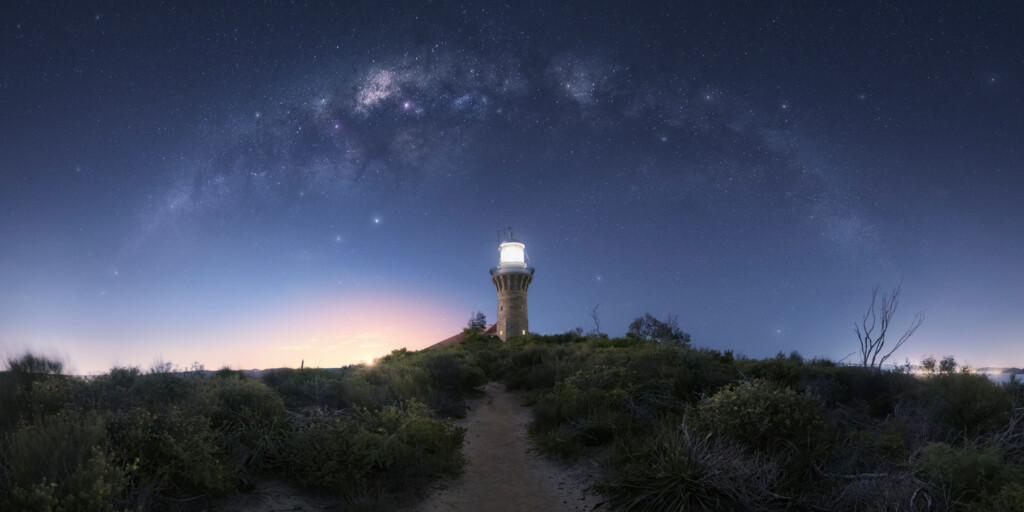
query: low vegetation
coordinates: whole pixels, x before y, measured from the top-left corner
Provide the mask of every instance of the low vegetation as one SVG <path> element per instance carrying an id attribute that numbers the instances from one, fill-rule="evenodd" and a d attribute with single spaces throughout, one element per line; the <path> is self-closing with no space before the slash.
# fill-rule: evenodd
<path id="1" fill-rule="evenodd" d="M 260 380 L 228 369 L 205 373 L 198 364 L 190 371 L 170 372 L 170 365 L 161 365 L 145 373 L 136 368 L 117 368 L 89 380 L 61 374 L 61 364 L 31 355 L 8 360 L 7 371 L 0 373 L 0 509 L 39 511 L 168 510 L 204 510 L 228 491 L 245 490 L 264 478 L 277 478 L 336 495 L 353 509 L 387 509 L 391 497 L 401 496 L 438 478 L 457 476 L 463 470 L 462 445 L 464 431 L 446 419 L 465 414 L 464 399 L 487 381 L 484 373 L 461 352 L 444 350 L 414 353 L 399 350 L 372 365 L 338 369 L 273 370 Z"/>
<path id="2" fill-rule="evenodd" d="M 592 488 L 618 509 L 646 511 L 679 510 L 979 511 L 1024 512 L 1024 387 L 1016 382 L 1000 385 L 983 376 L 959 369 L 951 358 L 935 372 L 915 376 L 907 367 L 885 370 L 868 366 L 842 366 L 826 360 L 805 360 L 797 353 L 756 360 L 689 346 L 689 337 L 667 322 L 663 328 L 647 316 L 639 318 L 624 339 L 576 331 L 554 336 L 526 336 L 501 343 L 470 335 L 460 348 L 470 353 L 489 377 L 530 392 L 534 419 L 530 431 L 539 447 L 552 456 L 570 460 L 587 457 L 599 460 L 606 472 Z"/>
<path id="3" fill-rule="evenodd" d="M 460 474 L 464 431 L 449 420 L 465 414 L 465 400 L 492 379 L 526 392 L 534 419 L 529 431 L 542 451 L 563 459 L 595 458 L 605 470 L 591 489 L 620 510 L 1024 511 L 1024 386 L 1016 382 L 1001 385 L 958 369 L 953 360 L 923 375 L 804 359 L 796 353 L 757 360 L 690 346 L 690 337 L 671 320 L 662 323 L 646 314 L 621 339 L 577 331 L 551 336 L 530 335 L 503 342 L 468 329 L 461 344 L 415 352 L 397 350 L 374 363 L 337 369 L 279 369 L 255 378 L 227 369 L 209 372 L 196 365 L 190 370 L 115 368 L 90 380 L 64 375 L 60 363 L 31 355 L 10 360 L 0 378 L 0 510 L 203 510 L 227 493 L 247 489 L 270 477 L 338 496 L 348 509 L 385 509 L 434 480 Z"/>

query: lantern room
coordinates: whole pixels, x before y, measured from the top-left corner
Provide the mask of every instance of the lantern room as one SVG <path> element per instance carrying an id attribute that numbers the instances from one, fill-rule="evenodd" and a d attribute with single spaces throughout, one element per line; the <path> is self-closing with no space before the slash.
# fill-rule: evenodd
<path id="1" fill-rule="evenodd" d="M 524 244 L 517 242 L 506 242 L 499 245 L 499 266 L 502 267 L 514 266 L 519 267 L 526 267 L 525 254 L 525 248 Z"/>

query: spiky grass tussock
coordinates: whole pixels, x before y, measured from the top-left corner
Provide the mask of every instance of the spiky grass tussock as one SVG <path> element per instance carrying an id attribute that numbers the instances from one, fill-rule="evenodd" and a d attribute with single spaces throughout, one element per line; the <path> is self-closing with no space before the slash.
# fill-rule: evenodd
<path id="1" fill-rule="evenodd" d="M 771 491 L 779 477 L 779 468 L 764 456 L 752 454 L 734 442 L 715 436 L 697 434 L 684 424 L 663 424 L 654 432 L 655 442 L 624 439 L 617 441 L 615 448 L 616 464 L 620 469 L 614 480 L 595 487 L 614 505 L 626 511 L 652 511 L 675 510 L 713 511 L 734 510 L 752 511 L 764 509 L 766 504 L 780 498 Z"/>

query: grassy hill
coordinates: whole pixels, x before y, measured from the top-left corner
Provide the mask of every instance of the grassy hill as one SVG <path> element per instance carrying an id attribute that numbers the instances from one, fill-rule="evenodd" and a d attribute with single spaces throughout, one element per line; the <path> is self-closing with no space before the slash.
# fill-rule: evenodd
<path id="1" fill-rule="evenodd" d="M 203 510 L 225 493 L 244 490 L 269 477 L 340 496 L 348 509 L 387 510 L 396 496 L 408 496 L 435 479 L 455 477 L 463 470 L 463 431 L 448 420 L 465 413 L 464 400 L 491 379 L 531 393 L 531 434 L 544 453 L 571 461 L 582 456 L 597 458 L 606 470 L 593 489 L 622 510 L 1024 510 L 1024 388 L 1017 382 L 997 386 L 981 375 L 950 373 L 921 377 L 902 372 L 838 366 L 827 360 L 803 360 L 797 353 L 760 360 L 733 357 L 731 353 L 690 347 L 684 338 L 669 342 L 568 333 L 550 336 L 531 335 L 503 342 L 467 330 L 461 343 L 417 352 L 398 350 L 372 364 L 333 369 L 268 369 L 257 378 L 232 370 L 180 372 L 118 368 L 90 380 L 61 375 L 61 364 L 29 355 L 12 360 L 0 375 L 0 510 Z"/>

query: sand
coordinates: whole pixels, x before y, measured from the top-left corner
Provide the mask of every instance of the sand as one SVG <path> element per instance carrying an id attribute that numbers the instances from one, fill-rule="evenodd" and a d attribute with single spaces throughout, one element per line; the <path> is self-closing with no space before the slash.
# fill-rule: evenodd
<path id="1" fill-rule="evenodd" d="M 586 460 L 572 466 L 555 462 L 536 452 L 527 436 L 527 427 L 531 419 L 530 410 L 522 405 L 523 395 L 507 391 L 502 384 L 492 382 L 485 387 L 485 397 L 469 402 L 470 410 L 465 419 L 455 423 L 467 429 L 464 452 L 469 462 L 466 472 L 460 479 L 436 486 L 422 503 L 408 509 L 408 512 L 456 512 L 485 511 L 501 512 L 556 511 L 579 512 L 594 510 L 601 502 L 600 497 L 593 495 L 583 496 L 583 490 L 595 477 L 598 466 L 592 461 Z"/>

